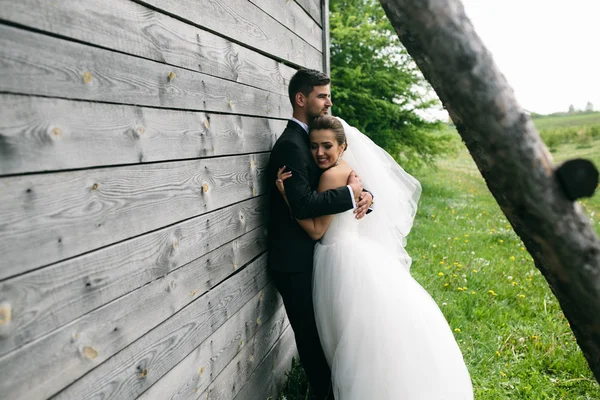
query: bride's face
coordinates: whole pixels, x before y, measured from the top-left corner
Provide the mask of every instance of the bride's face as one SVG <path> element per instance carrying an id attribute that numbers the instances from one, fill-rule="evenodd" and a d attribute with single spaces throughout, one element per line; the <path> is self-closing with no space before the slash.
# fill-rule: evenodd
<path id="1" fill-rule="evenodd" d="M 326 169 L 334 165 L 339 158 L 343 151 L 343 147 L 337 143 L 334 132 L 328 129 L 324 129 L 320 130 L 315 130 L 311 131 L 310 138 L 311 143 L 310 144 L 312 155 L 319 168 Z"/>

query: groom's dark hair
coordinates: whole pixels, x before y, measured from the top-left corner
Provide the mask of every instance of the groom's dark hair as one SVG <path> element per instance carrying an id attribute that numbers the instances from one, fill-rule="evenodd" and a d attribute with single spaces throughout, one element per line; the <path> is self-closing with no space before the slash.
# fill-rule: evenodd
<path id="1" fill-rule="evenodd" d="M 328 75 L 319 71 L 311 69 L 299 69 L 293 76 L 290 81 L 288 89 L 289 98 L 293 108 L 295 105 L 295 97 L 298 92 L 302 93 L 308 97 L 308 96 L 315 86 L 322 86 L 330 83 L 330 79 Z"/>

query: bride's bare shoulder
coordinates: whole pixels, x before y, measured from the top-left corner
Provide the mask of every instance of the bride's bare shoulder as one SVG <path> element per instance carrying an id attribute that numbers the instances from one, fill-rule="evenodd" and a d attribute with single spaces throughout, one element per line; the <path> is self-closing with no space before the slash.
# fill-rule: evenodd
<path id="1" fill-rule="evenodd" d="M 340 164 L 340 165 L 330 168 L 323 172 L 321 176 L 320 181 L 319 187 L 321 190 L 335 188 L 346 185 L 349 176 L 352 170 L 346 163 Z"/>

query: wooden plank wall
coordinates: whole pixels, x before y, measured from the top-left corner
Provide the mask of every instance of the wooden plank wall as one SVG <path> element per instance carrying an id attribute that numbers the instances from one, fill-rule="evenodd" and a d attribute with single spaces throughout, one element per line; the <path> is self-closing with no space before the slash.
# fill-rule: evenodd
<path id="1" fill-rule="evenodd" d="M 0 397 L 4 399 L 259 399 L 277 395 L 295 352 L 294 338 L 280 298 L 266 273 L 265 184 L 263 177 L 271 146 L 292 112 L 287 95 L 288 81 L 299 66 L 327 70 L 326 0 L 64 0 L 58 1 L 0 0 L 0 317 Z"/>

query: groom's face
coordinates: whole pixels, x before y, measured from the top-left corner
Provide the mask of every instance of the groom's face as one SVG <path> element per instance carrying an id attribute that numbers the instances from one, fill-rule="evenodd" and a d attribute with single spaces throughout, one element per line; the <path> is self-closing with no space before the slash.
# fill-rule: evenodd
<path id="1" fill-rule="evenodd" d="M 330 91 L 330 85 L 325 85 L 321 86 L 314 86 L 312 91 L 311 91 L 306 99 L 306 112 L 307 120 L 311 121 L 319 116 L 328 114 L 328 110 L 332 105 Z"/>

